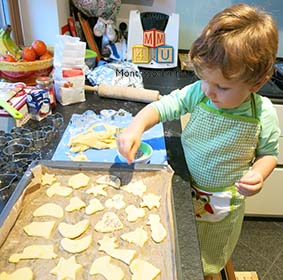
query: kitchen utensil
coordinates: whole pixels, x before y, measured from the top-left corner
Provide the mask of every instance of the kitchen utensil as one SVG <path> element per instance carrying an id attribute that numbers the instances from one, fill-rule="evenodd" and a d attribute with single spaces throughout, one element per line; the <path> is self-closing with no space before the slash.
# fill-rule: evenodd
<path id="1" fill-rule="evenodd" d="M 3 150 L 3 154 L 8 157 L 8 159 L 12 157 L 13 155 L 24 152 L 25 148 L 25 146 L 20 144 L 10 144 L 12 145 L 7 145 Z"/>
<path id="2" fill-rule="evenodd" d="M 15 174 L 0 174 L 0 199 L 4 200 L 9 197 L 12 191 L 12 185 L 13 181 L 17 178 L 17 175 Z"/>
<path id="3" fill-rule="evenodd" d="M 135 159 L 133 162 L 134 163 L 140 163 L 145 164 L 149 162 L 152 155 L 153 151 L 152 147 L 148 144 L 144 142 L 141 142 L 140 146 L 136 154 Z M 117 149 L 117 153 L 119 158 L 123 163 L 127 162 L 126 158 L 125 158 L 120 154 L 118 150 Z"/>
<path id="4" fill-rule="evenodd" d="M 117 86 L 108 85 L 104 84 L 101 84 L 97 86 L 90 86 L 86 85 L 84 90 L 92 91 L 96 92 L 100 97 L 113 98 L 127 100 L 131 101 L 135 101 L 147 103 L 160 99 L 160 94 L 158 90 L 153 90 L 138 88 L 129 87 Z"/>
<path id="5" fill-rule="evenodd" d="M 7 102 L 9 100 L 15 95 L 23 89 L 21 88 L 16 88 L 18 87 L 11 89 L 4 88 L 0 88 L 0 107 L 1 107 L 7 111 L 13 118 L 18 119 L 22 119 L 23 117 L 22 113 L 17 110 L 13 107 Z"/>
<path id="6" fill-rule="evenodd" d="M 10 140 L 7 144 L 7 146 L 14 145 L 14 144 L 18 144 L 23 145 L 25 149 L 24 152 L 29 152 L 32 148 L 33 142 L 32 144 L 32 139 L 27 137 L 19 137 L 21 138 L 17 138 Z"/>

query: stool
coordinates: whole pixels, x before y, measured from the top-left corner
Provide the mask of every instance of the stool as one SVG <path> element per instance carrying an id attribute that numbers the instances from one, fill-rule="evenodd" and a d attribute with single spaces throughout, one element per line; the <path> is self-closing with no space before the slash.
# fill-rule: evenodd
<path id="1" fill-rule="evenodd" d="M 229 259 L 224 268 L 221 272 L 221 276 L 222 278 L 220 279 L 225 280 L 236 280 L 236 278 L 233 264 L 231 259 Z"/>

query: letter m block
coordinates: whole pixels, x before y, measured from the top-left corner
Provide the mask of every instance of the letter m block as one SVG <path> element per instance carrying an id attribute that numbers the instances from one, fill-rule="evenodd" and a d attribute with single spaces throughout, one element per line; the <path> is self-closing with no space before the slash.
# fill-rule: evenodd
<path id="1" fill-rule="evenodd" d="M 143 45 L 151 48 L 155 48 L 159 46 L 161 46 L 165 44 L 165 33 L 162 31 L 155 29 L 151 29 L 149 30 L 145 30 L 143 34 Z"/>
<path id="2" fill-rule="evenodd" d="M 174 50 L 173 46 L 169 46 L 165 45 L 163 46 L 157 47 L 152 55 L 153 60 L 154 60 L 158 63 L 173 63 L 174 61 Z"/>
<path id="3" fill-rule="evenodd" d="M 135 63 L 149 63 L 151 59 L 150 54 L 149 48 L 145 46 L 141 45 L 136 45 L 132 46 L 132 62 Z"/>

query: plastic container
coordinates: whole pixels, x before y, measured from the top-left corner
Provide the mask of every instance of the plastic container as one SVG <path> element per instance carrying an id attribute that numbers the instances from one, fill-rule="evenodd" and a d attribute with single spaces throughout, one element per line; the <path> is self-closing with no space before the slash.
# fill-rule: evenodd
<path id="1" fill-rule="evenodd" d="M 137 163 L 144 164 L 149 163 L 150 159 L 152 155 L 153 151 L 152 147 L 148 144 L 144 142 L 141 142 L 140 146 L 136 154 L 135 159 L 133 162 L 133 163 Z M 127 160 L 120 154 L 118 150 L 117 149 L 118 156 L 121 162 L 127 162 Z"/>
<path id="2" fill-rule="evenodd" d="M 88 49 L 86 49 L 85 58 L 85 62 L 87 66 L 91 69 L 95 68 L 96 66 L 96 61 L 97 53 L 95 51 Z"/>

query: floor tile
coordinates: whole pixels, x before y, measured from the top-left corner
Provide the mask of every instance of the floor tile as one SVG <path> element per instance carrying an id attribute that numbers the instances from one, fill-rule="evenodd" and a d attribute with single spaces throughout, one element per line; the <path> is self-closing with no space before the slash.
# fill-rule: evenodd
<path id="1" fill-rule="evenodd" d="M 272 266 L 272 262 L 260 255 L 255 252 L 241 242 L 240 241 L 237 245 L 232 257 L 235 272 L 236 271 L 256 271 L 260 280 L 262 280 L 264 276 L 270 268 Z"/>
<path id="2" fill-rule="evenodd" d="M 235 271 L 256 271 L 260 280 L 283 280 L 283 223 L 282 219 L 260 219 L 246 218 L 244 222 L 240 238 L 232 257 Z"/>
<path id="3" fill-rule="evenodd" d="M 254 252 L 273 262 L 282 250 L 283 246 L 283 231 L 281 226 L 272 221 L 251 221 L 247 220 L 249 221 L 244 221 L 242 231 L 240 238 L 241 242 Z"/>
<path id="4" fill-rule="evenodd" d="M 283 270 L 278 267 L 274 265 L 273 265 L 263 278 L 260 278 L 260 280 L 282 280 L 283 278 Z"/>

